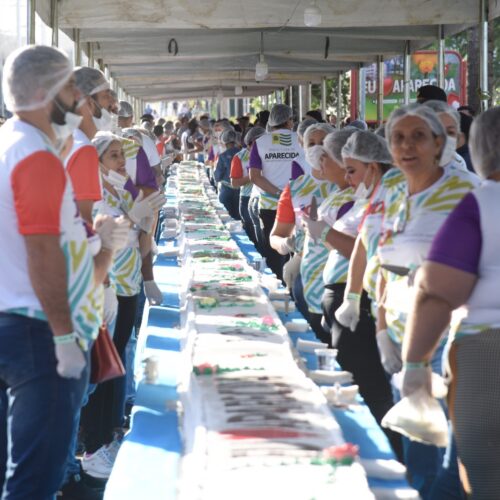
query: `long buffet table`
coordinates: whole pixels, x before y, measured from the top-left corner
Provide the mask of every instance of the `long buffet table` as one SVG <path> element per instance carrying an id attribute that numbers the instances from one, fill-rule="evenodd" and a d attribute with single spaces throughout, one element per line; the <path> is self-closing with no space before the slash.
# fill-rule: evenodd
<path id="1" fill-rule="evenodd" d="M 182 420 L 183 411 L 178 390 L 185 368 L 186 359 L 183 352 L 185 331 L 181 327 L 182 309 L 181 296 L 186 271 L 175 253 L 175 248 L 179 243 L 177 239 L 160 239 L 154 269 L 155 279 L 163 293 L 164 300 L 162 306 L 150 306 L 146 304 L 136 352 L 135 374 L 138 380 L 136 400 L 132 412 L 130 432 L 126 435 L 105 491 L 105 500 L 126 500 L 131 499 L 166 500 L 179 498 L 179 480 L 186 437 Z M 344 440 L 358 445 L 360 461 L 393 461 L 395 457 L 384 434 L 377 424 L 366 406 L 359 397 L 357 403 L 346 408 L 329 407 L 340 427 Z M 367 473 L 368 484 L 376 499 L 395 498 L 419 498 L 404 479 L 384 479 L 370 476 L 369 469 Z M 242 231 L 230 232 L 233 239 L 250 264 L 256 268 L 261 258 L 248 238 Z M 153 357 L 157 366 L 157 380 L 152 384 L 141 378 L 143 360 Z M 300 340 L 317 341 L 312 330 L 296 331 L 290 327 L 288 334 L 294 346 Z M 295 310 L 290 312 L 276 311 L 283 324 L 304 324 L 304 318 Z M 299 352 L 309 370 L 316 370 L 316 357 L 308 353 Z M 167 207 L 176 207 L 178 202 L 176 191 L 167 190 Z"/>

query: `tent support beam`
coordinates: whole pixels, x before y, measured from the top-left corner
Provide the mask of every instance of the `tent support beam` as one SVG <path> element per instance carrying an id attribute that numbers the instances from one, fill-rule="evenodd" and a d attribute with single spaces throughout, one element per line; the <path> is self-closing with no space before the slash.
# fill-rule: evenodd
<path id="1" fill-rule="evenodd" d="M 338 73 L 337 84 L 337 128 L 340 128 L 340 126 L 342 119 L 342 73 L 340 72 Z"/>
<path id="2" fill-rule="evenodd" d="M 480 70 L 479 74 L 480 88 L 480 95 L 481 111 L 487 110 L 489 105 L 488 98 L 489 98 L 488 79 L 488 0 L 480 0 L 480 24 L 479 28 L 480 38 Z"/>
<path id="3" fill-rule="evenodd" d="M 323 118 L 324 119 L 326 120 L 327 109 L 326 96 L 327 90 L 326 81 L 326 77 L 323 77 L 321 83 L 321 110 Z"/>
<path id="4" fill-rule="evenodd" d="M 384 57 L 380 54 L 377 58 L 377 116 L 377 120 L 378 126 L 382 126 L 384 117 L 383 111 L 384 85 Z"/>
<path id="5" fill-rule="evenodd" d="M 28 44 L 35 44 L 36 42 L 35 17 L 36 19 L 36 0 L 28 0 L 27 19 L 27 40 Z"/>
<path id="6" fill-rule="evenodd" d="M 365 120 L 365 98 L 366 94 L 365 89 L 365 84 L 364 71 L 362 65 L 360 64 L 358 69 L 357 76 L 357 97 L 358 101 L 357 105 L 358 115 L 357 119 Z"/>
<path id="7" fill-rule="evenodd" d="M 75 66 L 81 66 L 81 50 L 80 33 L 80 29 L 76 28 L 73 31 L 74 46 L 75 58 Z"/>
<path id="8" fill-rule="evenodd" d="M 53 47 L 58 47 L 59 43 L 59 12 L 58 10 L 59 4 L 58 0 L 51 0 L 50 9 L 50 13 L 52 33 L 52 38 L 51 42 Z"/>
<path id="9" fill-rule="evenodd" d="M 405 44 L 404 55 L 404 74 L 403 78 L 404 82 L 403 95 L 403 101 L 406 106 L 410 103 L 410 89 L 411 67 L 410 44 L 410 40 L 406 40 Z"/>
<path id="10" fill-rule="evenodd" d="M 302 121 L 304 112 L 303 99 L 303 85 L 299 85 L 298 88 L 298 97 L 299 101 L 298 105 L 299 109 L 299 121 Z"/>
<path id="11" fill-rule="evenodd" d="M 438 76 L 438 86 L 443 89 L 445 88 L 445 77 L 444 73 L 445 59 L 445 44 L 443 24 L 438 26 Z"/>

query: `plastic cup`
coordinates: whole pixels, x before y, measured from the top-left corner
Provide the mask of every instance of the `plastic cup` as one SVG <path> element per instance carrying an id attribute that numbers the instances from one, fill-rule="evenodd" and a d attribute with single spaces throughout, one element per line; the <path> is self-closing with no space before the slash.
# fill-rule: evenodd
<path id="1" fill-rule="evenodd" d="M 335 349 L 315 349 L 315 353 L 317 357 L 318 367 L 319 370 L 334 371 L 336 367 L 336 359 L 338 351 Z"/>

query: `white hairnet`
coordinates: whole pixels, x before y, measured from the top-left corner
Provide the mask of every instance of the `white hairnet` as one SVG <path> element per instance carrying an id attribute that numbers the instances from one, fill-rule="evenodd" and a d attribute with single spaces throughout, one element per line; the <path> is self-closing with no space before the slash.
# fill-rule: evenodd
<path id="1" fill-rule="evenodd" d="M 52 101 L 72 75 L 73 70 L 71 62 L 61 50 L 51 47 L 30 45 L 16 50 L 7 57 L 3 70 L 2 91 L 7 108 L 12 112 L 30 111 L 42 108 Z"/>
<path id="2" fill-rule="evenodd" d="M 325 136 L 335 131 L 335 129 L 330 125 L 326 123 L 316 123 L 311 125 L 306 129 L 306 130 L 303 136 L 304 149 L 305 147 L 306 149 L 309 139 L 310 135 L 317 131 L 321 131 L 325 132 Z"/>
<path id="3" fill-rule="evenodd" d="M 460 115 L 458 111 L 454 108 L 443 101 L 435 100 L 429 100 L 422 103 L 423 106 L 427 106 L 434 110 L 437 113 L 445 113 L 449 115 L 454 121 L 456 125 L 458 131 L 460 131 Z"/>
<path id="4" fill-rule="evenodd" d="M 250 128 L 246 134 L 245 137 L 245 143 L 247 144 L 252 143 L 257 139 L 266 133 L 266 131 L 263 127 L 255 126 L 251 128 Z"/>
<path id="5" fill-rule="evenodd" d="M 74 70 L 77 88 L 86 96 L 91 96 L 96 94 L 101 91 L 110 89 L 110 85 L 105 76 L 100 70 L 89 67 L 79 67 Z"/>
<path id="6" fill-rule="evenodd" d="M 340 130 L 336 130 L 325 137 L 323 141 L 323 148 L 328 155 L 332 159 L 341 166 L 343 165 L 342 154 L 342 149 L 351 135 L 359 131 L 357 129 L 350 127 L 346 127 Z"/>
<path id="7" fill-rule="evenodd" d="M 471 158 L 474 168 L 482 178 L 487 178 L 500 169 L 500 107 L 494 107 L 480 114 L 472 123 L 469 138 L 469 143 Z"/>
<path id="8" fill-rule="evenodd" d="M 292 108 L 285 104 L 275 104 L 272 108 L 270 112 L 268 123 L 269 127 L 275 127 L 284 124 L 293 117 L 293 113 Z"/>
<path id="9" fill-rule="evenodd" d="M 100 159 L 112 142 L 116 141 L 121 142 L 121 138 L 110 132 L 105 131 L 101 131 L 96 134 L 92 140 L 92 143 L 96 149 Z"/>
<path id="10" fill-rule="evenodd" d="M 221 142 L 225 144 L 232 143 L 237 141 L 237 134 L 235 130 L 233 129 L 227 129 L 222 132 L 221 137 Z"/>
<path id="11" fill-rule="evenodd" d="M 392 128 L 398 121 L 407 116 L 415 116 L 426 122 L 434 135 L 445 137 L 446 133 L 445 129 L 442 124 L 437 115 L 429 106 L 424 106 L 420 104 L 412 104 L 410 105 L 395 109 L 390 115 L 385 128 L 385 136 L 390 146 L 391 143 Z"/>
<path id="12" fill-rule="evenodd" d="M 349 124 L 350 127 L 353 127 L 363 131 L 368 130 L 368 126 L 366 122 L 365 121 L 360 119 L 358 119 L 351 121 Z"/>
<path id="13" fill-rule="evenodd" d="M 314 124 L 318 123 L 316 119 L 312 118 L 306 118 L 300 122 L 297 128 L 297 132 L 298 136 L 302 139 L 307 128 Z"/>
<path id="14" fill-rule="evenodd" d="M 342 155 L 343 159 L 350 158 L 366 163 L 377 162 L 375 163 L 392 164 L 392 157 L 390 153 L 385 139 L 369 131 L 358 131 L 351 135 L 342 149 Z"/>
<path id="15" fill-rule="evenodd" d="M 132 117 L 134 113 L 132 107 L 130 103 L 126 101 L 119 101 L 119 107 L 118 116 L 121 117 L 125 118 Z"/>

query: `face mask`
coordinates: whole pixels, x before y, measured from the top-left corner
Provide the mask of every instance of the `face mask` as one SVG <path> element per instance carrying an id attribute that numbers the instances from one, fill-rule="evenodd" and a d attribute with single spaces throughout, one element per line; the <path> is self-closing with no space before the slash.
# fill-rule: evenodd
<path id="1" fill-rule="evenodd" d="M 365 177 L 363 180 L 358 186 L 355 191 L 353 197 L 357 200 L 368 199 L 370 196 L 374 188 L 374 183 L 372 182 L 368 187 L 365 182 L 366 178 L 366 174 L 365 173 Z"/>
<path id="2" fill-rule="evenodd" d="M 325 151 L 321 145 L 315 145 L 305 149 L 305 153 L 306 161 L 310 164 L 312 168 L 316 170 L 320 170 L 320 160 Z"/>
<path id="3" fill-rule="evenodd" d="M 83 118 L 82 116 L 73 113 L 69 111 L 67 111 L 64 116 L 65 124 L 52 123 L 52 128 L 55 134 L 56 138 L 56 147 L 58 151 L 63 147 L 64 143 L 73 133 L 79 126 Z"/>
<path id="4" fill-rule="evenodd" d="M 111 131 L 112 123 L 112 117 L 111 113 L 107 110 L 103 108 L 100 109 L 101 113 L 101 118 L 93 117 L 94 124 L 99 131 Z"/>
<path id="5" fill-rule="evenodd" d="M 446 136 L 446 139 L 439 163 L 439 166 L 445 166 L 451 162 L 455 154 L 456 150 L 457 142 L 457 138 L 449 136 Z"/>

